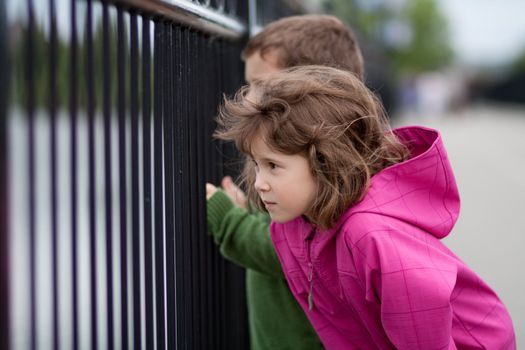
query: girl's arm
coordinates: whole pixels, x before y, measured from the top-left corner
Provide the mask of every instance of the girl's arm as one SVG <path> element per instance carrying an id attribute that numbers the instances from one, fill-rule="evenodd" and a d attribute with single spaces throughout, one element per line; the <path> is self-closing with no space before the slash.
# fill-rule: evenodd
<path id="1" fill-rule="evenodd" d="M 207 202 L 207 215 L 208 229 L 223 256 L 228 259 L 243 267 L 255 270 L 261 273 L 277 277 L 284 278 L 282 270 L 271 240 L 269 227 L 270 221 L 269 216 L 262 213 L 250 213 L 245 209 L 237 207 L 233 203 L 222 190 L 217 190 Z"/>
<path id="2" fill-rule="evenodd" d="M 452 334 L 453 311 L 451 298 L 457 275 L 457 268 L 453 258 L 444 252 L 444 247 L 430 236 L 427 242 L 402 232 L 386 230 L 365 233 L 358 239 L 347 240 L 347 246 L 351 248 L 357 275 L 364 285 L 366 292 L 366 301 L 376 303 L 379 314 L 374 316 L 379 318 L 384 330 L 392 344 L 398 349 L 456 349 Z"/>

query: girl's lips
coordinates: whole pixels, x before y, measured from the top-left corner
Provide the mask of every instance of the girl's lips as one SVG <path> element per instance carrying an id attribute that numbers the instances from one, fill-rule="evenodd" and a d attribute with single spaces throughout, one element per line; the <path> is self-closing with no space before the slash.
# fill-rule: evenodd
<path id="1" fill-rule="evenodd" d="M 264 204 L 266 209 L 270 211 L 275 205 L 276 204 L 275 202 L 263 201 Z"/>

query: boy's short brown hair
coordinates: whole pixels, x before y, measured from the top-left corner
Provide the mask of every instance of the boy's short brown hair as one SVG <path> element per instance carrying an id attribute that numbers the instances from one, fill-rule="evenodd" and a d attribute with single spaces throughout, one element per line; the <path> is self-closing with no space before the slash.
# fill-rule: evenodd
<path id="1" fill-rule="evenodd" d="M 245 155 L 250 156 L 252 143 L 259 136 L 271 148 L 280 153 L 303 155 L 308 161 L 314 178 L 317 183 L 317 195 L 306 216 L 321 229 L 331 228 L 347 208 L 362 198 L 373 175 L 385 168 L 407 158 L 409 150 L 392 134 L 381 105 L 374 94 L 352 73 L 325 66 L 301 66 L 287 69 L 240 89 L 233 99 L 226 99 L 219 111 L 218 126 L 215 136 L 224 140 L 234 141 L 237 148 Z M 260 210 L 264 210 L 264 206 L 254 188 L 255 174 L 252 162 L 246 161 L 243 175 L 248 197 Z"/>
<path id="2" fill-rule="evenodd" d="M 282 69 L 302 65 L 323 65 L 337 68 L 352 72 L 362 80 L 364 79 L 364 64 L 360 48 L 352 30 L 335 17 L 327 15 L 302 15 L 282 18 L 265 26 L 262 31 L 250 39 L 242 52 L 242 58 L 245 59 L 258 51 L 262 57 L 270 50 L 276 50 L 278 57 L 278 63 Z"/>

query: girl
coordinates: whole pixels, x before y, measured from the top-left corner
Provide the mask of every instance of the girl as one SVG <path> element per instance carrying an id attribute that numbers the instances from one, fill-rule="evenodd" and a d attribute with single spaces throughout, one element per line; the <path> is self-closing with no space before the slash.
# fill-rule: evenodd
<path id="1" fill-rule="evenodd" d="M 251 201 L 272 216 L 271 236 L 290 288 L 327 349 L 515 349 L 515 336 L 509 314 L 495 293 L 439 240 L 449 234 L 459 214 L 459 196 L 452 171 L 439 132 L 421 127 L 407 127 L 391 131 L 375 96 L 351 73 L 320 66 L 307 66 L 290 69 L 241 89 L 232 100 L 226 100 L 219 113 L 216 137 L 233 141 L 247 159 L 243 175 Z"/>

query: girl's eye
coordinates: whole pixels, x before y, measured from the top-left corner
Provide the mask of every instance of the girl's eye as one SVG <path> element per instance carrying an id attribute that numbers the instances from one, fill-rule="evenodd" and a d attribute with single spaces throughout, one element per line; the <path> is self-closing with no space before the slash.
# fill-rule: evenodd
<path id="1" fill-rule="evenodd" d="M 268 163 L 268 164 L 271 169 L 273 169 L 277 168 L 277 165 L 275 163 L 271 162 Z"/>

